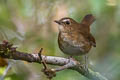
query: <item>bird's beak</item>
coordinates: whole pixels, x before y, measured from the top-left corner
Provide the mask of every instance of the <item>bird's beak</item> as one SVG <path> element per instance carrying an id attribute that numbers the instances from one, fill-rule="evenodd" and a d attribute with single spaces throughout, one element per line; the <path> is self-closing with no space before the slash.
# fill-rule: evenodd
<path id="1" fill-rule="evenodd" d="M 57 20 L 53 21 L 60 25 L 61 24 L 60 21 Z"/>

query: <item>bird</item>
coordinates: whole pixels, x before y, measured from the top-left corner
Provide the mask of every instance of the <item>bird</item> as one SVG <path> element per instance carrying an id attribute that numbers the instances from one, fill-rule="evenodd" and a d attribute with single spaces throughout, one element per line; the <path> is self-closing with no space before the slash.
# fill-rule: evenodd
<path id="1" fill-rule="evenodd" d="M 91 33 L 90 30 L 90 25 L 95 21 L 95 17 L 91 14 L 87 14 L 86 17 L 85 15 L 81 22 L 78 22 L 73 19 L 69 17 L 64 17 L 59 20 L 57 20 L 53 21 L 59 25 L 58 27 L 59 31 L 58 38 L 58 44 L 60 49 L 63 53 L 68 55 L 71 56 L 77 56 L 86 55 L 90 51 L 92 47 L 96 47 L 96 43 L 95 39 Z"/>

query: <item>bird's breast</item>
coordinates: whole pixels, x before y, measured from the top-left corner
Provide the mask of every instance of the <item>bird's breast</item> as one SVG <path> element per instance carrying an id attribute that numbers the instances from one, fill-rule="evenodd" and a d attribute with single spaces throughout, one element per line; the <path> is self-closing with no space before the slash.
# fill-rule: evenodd
<path id="1" fill-rule="evenodd" d="M 58 39 L 59 49 L 60 47 L 61 51 L 63 51 L 63 53 L 70 55 L 82 55 L 87 53 L 90 49 L 91 48 L 90 45 L 83 41 L 82 42 L 82 37 L 81 40 L 76 40 L 77 38 L 76 37 L 71 35 L 71 36 L 66 33 L 62 34 L 64 33 L 60 34 L 59 35 Z M 79 37 L 78 39 L 80 39 Z M 75 40 L 74 41 L 74 39 L 75 39 Z"/>

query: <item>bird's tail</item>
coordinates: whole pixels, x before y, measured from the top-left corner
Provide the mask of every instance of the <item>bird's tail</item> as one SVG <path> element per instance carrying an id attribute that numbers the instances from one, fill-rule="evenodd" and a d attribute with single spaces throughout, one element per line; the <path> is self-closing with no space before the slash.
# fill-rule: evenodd
<path id="1" fill-rule="evenodd" d="M 81 23 L 89 26 L 95 21 L 95 17 L 91 14 L 89 14 L 85 16 L 81 22 Z"/>

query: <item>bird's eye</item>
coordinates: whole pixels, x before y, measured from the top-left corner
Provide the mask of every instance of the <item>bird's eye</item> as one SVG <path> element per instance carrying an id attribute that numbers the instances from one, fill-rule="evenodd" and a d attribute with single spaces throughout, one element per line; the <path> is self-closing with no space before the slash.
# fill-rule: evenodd
<path id="1" fill-rule="evenodd" d="M 68 25 L 71 23 L 68 21 L 64 22 Z"/>

